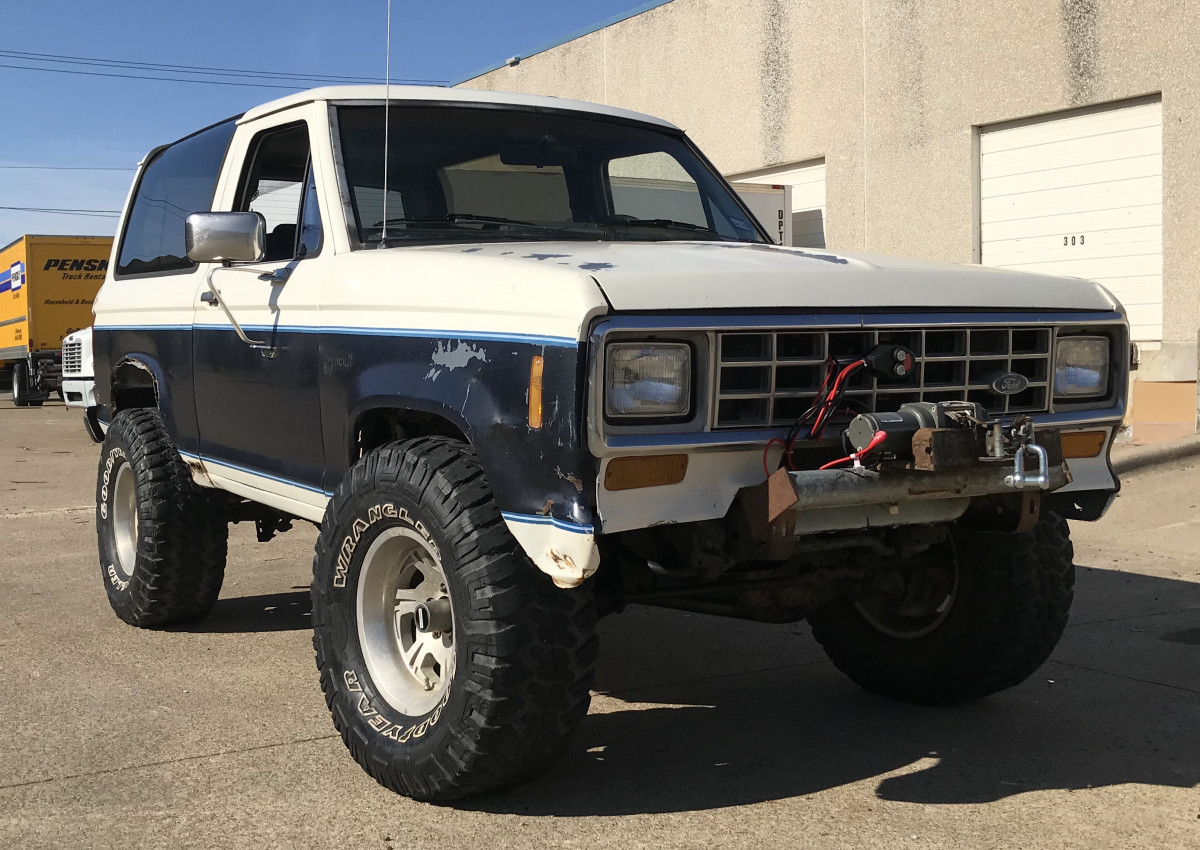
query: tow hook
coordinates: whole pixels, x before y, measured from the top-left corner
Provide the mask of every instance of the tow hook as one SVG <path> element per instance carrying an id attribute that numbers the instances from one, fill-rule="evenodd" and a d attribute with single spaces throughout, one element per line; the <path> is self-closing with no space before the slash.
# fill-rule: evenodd
<path id="1" fill-rule="evenodd" d="M 1017 490 L 1044 490 L 1050 487 L 1048 455 L 1045 448 L 1032 442 L 1028 442 L 1017 448 L 1014 458 L 1014 472 L 1003 479 L 1006 485 Z M 1026 471 L 1026 453 L 1031 453 L 1037 458 L 1037 469 L 1035 473 Z"/>

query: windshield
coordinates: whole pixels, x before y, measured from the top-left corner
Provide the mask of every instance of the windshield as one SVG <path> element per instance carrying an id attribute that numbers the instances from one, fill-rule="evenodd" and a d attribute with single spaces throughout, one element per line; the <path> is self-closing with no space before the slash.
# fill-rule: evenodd
<path id="1" fill-rule="evenodd" d="M 384 184 L 384 107 L 380 106 L 339 106 L 338 119 L 346 185 L 360 243 L 386 244 L 569 240 L 648 241 L 685 240 L 767 242 L 757 227 L 721 181 L 681 137 L 642 125 L 562 114 L 469 106 L 392 106 L 390 110 L 386 188 Z"/>

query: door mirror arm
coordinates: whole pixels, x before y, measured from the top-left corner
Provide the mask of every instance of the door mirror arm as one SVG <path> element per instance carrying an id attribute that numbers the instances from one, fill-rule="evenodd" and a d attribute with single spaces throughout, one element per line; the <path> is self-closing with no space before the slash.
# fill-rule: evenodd
<path id="1" fill-rule="evenodd" d="M 219 266 L 213 265 L 206 276 L 206 284 L 216 305 L 221 308 L 231 323 L 236 333 L 241 340 L 252 348 L 262 350 L 264 357 L 274 358 L 277 349 L 266 342 L 252 339 L 247 335 L 231 312 L 213 283 L 213 276 L 218 269 L 227 269 L 233 271 L 248 271 L 258 273 L 256 269 L 233 267 L 226 265 Z"/>

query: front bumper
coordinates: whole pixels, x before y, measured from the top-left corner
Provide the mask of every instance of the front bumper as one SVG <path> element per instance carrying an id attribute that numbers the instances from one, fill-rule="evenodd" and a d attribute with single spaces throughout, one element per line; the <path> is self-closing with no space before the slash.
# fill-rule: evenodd
<path id="1" fill-rule="evenodd" d="M 685 450 L 689 459 L 685 478 L 677 484 L 612 492 L 603 488 L 609 458 L 603 459 L 597 481 L 597 503 L 601 533 L 610 534 L 663 524 L 696 522 L 724 518 L 741 490 L 761 485 L 766 478 L 764 463 L 769 471 L 778 468 L 782 450 L 777 446 L 764 453 L 763 445 L 748 446 L 677 448 L 635 452 L 647 455 Z M 797 527 L 808 532 L 947 521 L 954 509 L 960 513 L 974 493 L 950 494 L 956 499 L 898 498 L 889 491 L 857 492 L 845 498 L 858 504 L 810 503 L 799 514 L 805 519 Z M 1047 495 L 1045 505 L 1073 519 L 1098 519 L 1120 486 L 1107 458 L 1120 418 L 1068 423 L 1041 416 L 1036 424 L 1056 427 L 1064 437 L 1074 432 L 1105 431 L 1103 450 L 1095 457 L 1067 457 L 1071 480 Z M 1000 479 L 1012 471 L 1011 461 L 998 475 Z M 962 508 L 951 507 L 957 499 Z"/>
<path id="2" fill-rule="evenodd" d="M 90 378 L 64 378 L 62 386 L 65 402 L 68 407 L 87 408 L 93 408 L 97 406 L 94 380 Z"/>

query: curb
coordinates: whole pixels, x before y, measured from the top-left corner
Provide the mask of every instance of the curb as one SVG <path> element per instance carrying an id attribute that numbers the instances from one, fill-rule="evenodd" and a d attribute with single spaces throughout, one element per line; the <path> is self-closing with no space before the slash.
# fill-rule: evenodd
<path id="1" fill-rule="evenodd" d="M 1114 471 L 1121 475 L 1145 468 L 1162 465 L 1175 461 L 1200 455 L 1200 433 L 1166 443 L 1131 447 L 1121 451 L 1119 457 L 1115 451 L 1111 459 Z"/>

